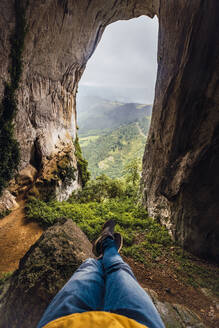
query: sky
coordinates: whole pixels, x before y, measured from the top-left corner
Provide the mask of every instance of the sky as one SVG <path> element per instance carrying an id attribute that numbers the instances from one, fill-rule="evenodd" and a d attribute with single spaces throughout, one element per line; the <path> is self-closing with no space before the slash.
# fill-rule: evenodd
<path id="1" fill-rule="evenodd" d="M 151 19 L 145 15 L 138 18 L 125 21 L 120 21 L 111 24 L 106 28 L 100 41 L 94 53 L 87 63 L 87 66 L 80 82 L 79 89 L 84 86 L 91 87 L 93 91 L 101 88 L 117 90 L 122 96 L 126 95 L 128 100 L 130 92 L 130 98 L 136 98 L 136 101 L 143 101 L 146 103 L 153 103 L 154 89 L 156 79 L 157 63 L 158 18 Z"/>

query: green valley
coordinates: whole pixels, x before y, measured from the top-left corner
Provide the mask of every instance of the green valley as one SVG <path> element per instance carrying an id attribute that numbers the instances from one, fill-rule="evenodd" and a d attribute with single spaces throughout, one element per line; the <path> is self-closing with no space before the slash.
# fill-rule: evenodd
<path id="1" fill-rule="evenodd" d="M 124 169 L 130 161 L 135 160 L 141 161 L 143 154 L 150 123 L 151 115 L 151 105 L 145 105 L 134 103 L 127 103 L 129 104 L 99 100 L 99 102 L 95 97 L 95 104 L 90 107 L 90 111 L 87 113 L 82 112 L 81 117 L 79 114 L 79 135 L 81 148 L 84 156 L 88 162 L 88 166 L 91 173 L 92 179 L 102 174 L 105 174 L 112 178 L 122 177 L 124 173 Z"/>

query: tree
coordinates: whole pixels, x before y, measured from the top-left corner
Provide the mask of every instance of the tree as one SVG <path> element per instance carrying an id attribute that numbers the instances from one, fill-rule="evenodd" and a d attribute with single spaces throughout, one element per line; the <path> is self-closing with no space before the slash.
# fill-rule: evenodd
<path id="1" fill-rule="evenodd" d="M 125 166 L 124 175 L 125 175 L 125 179 L 127 183 L 131 183 L 135 188 L 139 183 L 140 179 L 141 166 L 141 162 L 139 158 L 135 160 L 133 160 Z"/>

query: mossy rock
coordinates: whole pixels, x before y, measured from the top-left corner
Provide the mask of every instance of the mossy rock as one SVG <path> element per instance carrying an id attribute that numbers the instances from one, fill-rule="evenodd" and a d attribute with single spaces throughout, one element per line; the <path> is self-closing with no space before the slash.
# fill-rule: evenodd
<path id="1" fill-rule="evenodd" d="M 19 269 L 13 275 L 10 282 L 10 286 L 2 301 L 0 301 L 0 328 L 7 327 L 13 328 L 18 327 L 27 328 L 36 326 L 46 308 L 51 300 L 67 281 L 83 261 L 87 258 L 92 256 L 92 246 L 85 235 L 76 225 L 72 220 L 60 220 L 60 222 L 47 230 L 43 234 L 40 238 L 30 249 L 20 262 Z"/>

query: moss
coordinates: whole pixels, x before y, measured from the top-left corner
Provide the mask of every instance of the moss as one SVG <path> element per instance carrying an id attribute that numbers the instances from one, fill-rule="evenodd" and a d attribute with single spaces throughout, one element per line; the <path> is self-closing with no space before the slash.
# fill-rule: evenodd
<path id="1" fill-rule="evenodd" d="M 2 193 L 3 189 L 7 186 L 8 182 L 12 179 L 19 163 L 20 157 L 19 143 L 15 140 L 13 131 L 14 129 L 13 120 L 17 112 L 17 107 L 16 90 L 18 89 L 22 71 L 22 54 L 24 46 L 24 41 L 27 30 L 25 18 L 26 8 L 22 5 L 20 0 L 15 0 L 14 6 L 15 12 L 15 29 L 13 34 L 10 39 L 11 47 L 10 57 L 11 61 L 11 65 L 9 69 L 10 77 L 10 82 L 6 82 L 2 102 L 0 105 L 0 150 L 1 154 L 0 165 L 0 196 Z"/>
<path id="2" fill-rule="evenodd" d="M 4 285 L 7 280 L 8 282 L 8 279 L 12 276 L 13 272 L 4 272 L 6 273 L 1 273 L 0 276 L 0 288 Z"/>
<path id="3" fill-rule="evenodd" d="M 84 187 L 89 179 L 90 179 L 90 173 L 88 170 L 88 162 L 83 158 L 82 153 L 79 142 L 78 136 L 76 136 L 74 143 L 75 151 L 75 155 L 77 159 L 77 166 L 79 174 L 80 179 L 81 181 L 82 187 Z"/>
<path id="4" fill-rule="evenodd" d="M 156 257 L 162 253 L 165 247 L 168 248 L 172 243 L 170 238 L 165 228 L 161 226 L 149 217 L 145 209 L 129 198 L 124 196 L 113 198 L 111 194 L 107 194 L 105 189 L 109 190 L 110 180 L 102 188 L 102 193 L 106 194 L 103 202 L 90 201 L 91 187 L 90 193 L 82 195 L 82 199 L 72 197 L 68 202 L 60 202 L 54 201 L 46 203 L 33 198 L 28 201 L 26 208 L 26 214 L 28 219 L 37 221 L 41 226 L 49 226 L 55 223 L 61 218 L 69 218 L 79 225 L 91 241 L 97 237 L 101 230 L 102 226 L 107 219 L 114 219 L 116 222 L 116 230 L 122 234 L 124 239 L 124 245 L 123 252 L 142 262 L 144 258 L 148 258 L 147 254 L 152 259 Z M 96 194 L 96 189 L 93 187 L 93 193 Z M 87 203 L 85 200 L 86 195 L 88 199 Z M 92 183 L 93 180 L 88 183 Z"/>
<path id="5" fill-rule="evenodd" d="M 71 184 L 73 179 L 74 181 L 75 179 L 75 173 L 76 169 L 71 165 L 69 156 L 67 155 L 61 159 L 62 160 L 57 163 L 57 171 L 56 173 L 59 179 L 63 180 L 62 181 L 66 186 Z"/>
<path id="6" fill-rule="evenodd" d="M 46 202 L 49 202 L 55 199 L 56 197 L 56 191 L 55 191 L 57 184 L 57 179 L 53 179 L 47 180 L 43 179 L 42 181 L 38 181 L 35 185 L 38 190 L 39 196 L 40 199 Z"/>
<path id="7" fill-rule="evenodd" d="M 1 212 L 0 213 L 0 219 L 1 219 L 10 214 L 12 212 L 9 210 L 5 210 Z"/>
<path id="8" fill-rule="evenodd" d="M 202 288 L 206 288 L 211 290 L 213 294 L 219 297 L 219 285 L 218 272 L 219 274 L 218 268 L 210 265 L 206 262 L 199 259 L 184 250 L 178 247 L 173 255 L 174 259 L 178 262 L 178 266 L 176 270 L 178 276 L 186 283 L 196 288 L 200 287 Z"/>

